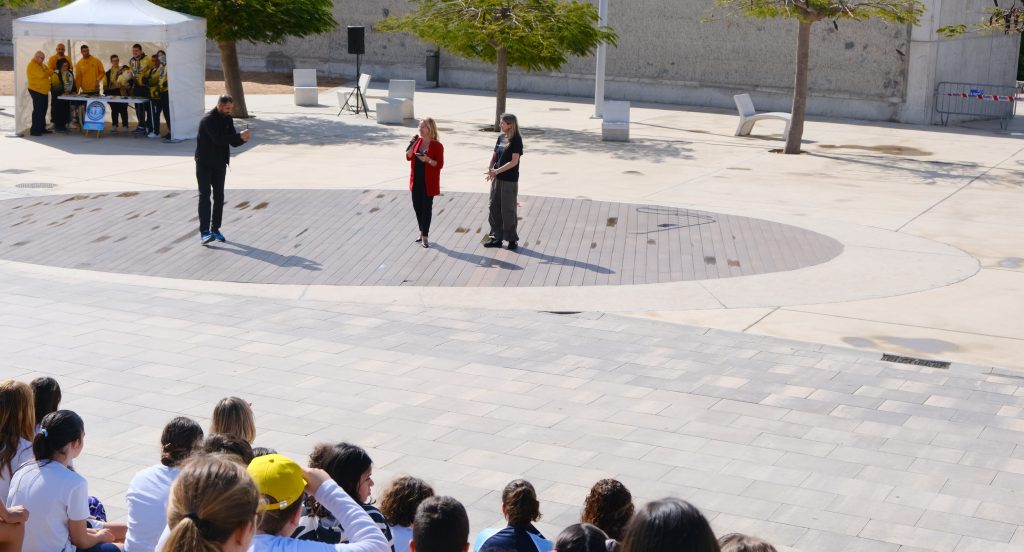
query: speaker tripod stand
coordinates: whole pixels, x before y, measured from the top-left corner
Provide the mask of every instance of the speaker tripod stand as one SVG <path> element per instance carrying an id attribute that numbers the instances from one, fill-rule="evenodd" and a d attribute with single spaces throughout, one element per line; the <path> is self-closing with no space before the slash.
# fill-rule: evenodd
<path id="1" fill-rule="evenodd" d="M 356 85 L 348 94 L 339 114 L 346 109 L 356 114 L 363 113 L 366 118 L 368 118 L 368 106 L 363 89 L 367 86 L 368 83 L 364 83 L 361 74 L 361 54 L 356 54 L 357 59 L 356 64 Z"/>

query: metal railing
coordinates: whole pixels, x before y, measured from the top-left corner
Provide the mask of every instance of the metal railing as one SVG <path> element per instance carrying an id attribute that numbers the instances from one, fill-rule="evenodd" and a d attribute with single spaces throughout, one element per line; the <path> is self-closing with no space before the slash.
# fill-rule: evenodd
<path id="1" fill-rule="evenodd" d="M 947 125 L 951 115 L 962 115 L 983 118 L 999 119 L 1001 128 L 1006 129 L 1010 120 L 1015 114 L 1017 101 L 1016 97 L 1017 91 L 1015 86 L 967 83 L 941 82 L 936 86 L 935 97 L 935 111 L 939 113 L 942 124 Z"/>

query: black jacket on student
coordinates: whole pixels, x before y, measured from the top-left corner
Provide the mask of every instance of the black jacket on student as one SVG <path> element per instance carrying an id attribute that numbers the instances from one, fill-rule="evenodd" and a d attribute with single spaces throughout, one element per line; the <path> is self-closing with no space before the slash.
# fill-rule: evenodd
<path id="1" fill-rule="evenodd" d="M 195 156 L 197 164 L 209 166 L 227 166 L 230 162 L 229 146 L 238 147 L 244 143 L 239 132 L 235 130 L 232 116 L 223 114 L 215 107 L 202 118 L 199 128 Z"/>

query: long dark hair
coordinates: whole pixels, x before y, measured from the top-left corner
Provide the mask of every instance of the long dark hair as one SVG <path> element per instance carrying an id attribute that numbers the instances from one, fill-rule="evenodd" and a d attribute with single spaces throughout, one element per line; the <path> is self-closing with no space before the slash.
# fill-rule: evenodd
<path id="1" fill-rule="evenodd" d="M 48 414 L 58 410 L 62 397 L 61 389 L 58 382 L 53 377 L 39 377 L 30 382 L 34 395 L 35 420 L 38 424 Z"/>
<path id="2" fill-rule="evenodd" d="M 27 384 L 14 380 L 6 380 L 0 383 L 0 476 L 9 479 L 18 466 L 11 465 L 18 452 L 20 439 L 32 439 L 34 431 L 35 422 L 32 390 Z"/>
<path id="3" fill-rule="evenodd" d="M 372 467 L 372 459 L 365 450 L 358 446 L 345 442 L 334 444 L 323 443 L 316 446 L 310 456 L 310 467 L 325 470 L 336 483 L 355 501 L 361 503 L 359 495 L 359 484 L 362 475 Z M 315 501 L 312 497 L 307 497 L 307 505 L 316 517 L 326 517 L 328 511 Z"/>
<path id="4" fill-rule="evenodd" d="M 509 525 L 517 527 L 527 526 L 541 517 L 536 491 L 531 483 L 521 478 L 508 483 L 502 491 L 502 502 Z"/>
<path id="5" fill-rule="evenodd" d="M 80 416 L 69 410 L 58 410 L 45 416 L 42 421 L 41 430 L 33 439 L 33 453 L 37 461 L 53 460 L 56 454 L 72 443 L 84 437 L 84 423 Z"/>
<path id="6" fill-rule="evenodd" d="M 174 467 L 179 465 L 191 455 L 200 445 L 204 436 L 201 426 L 195 421 L 186 417 L 176 417 L 166 424 L 163 430 L 161 438 L 161 464 L 167 467 Z"/>
<path id="7" fill-rule="evenodd" d="M 559 534 L 555 542 L 555 551 L 560 552 L 608 552 L 608 536 L 600 528 L 588 523 L 580 523 L 569 526 Z"/>
<path id="8" fill-rule="evenodd" d="M 627 527 L 622 542 L 622 552 L 721 552 L 718 543 L 708 521 L 698 509 L 688 502 L 677 498 L 664 498 L 647 504 L 637 512 Z"/>

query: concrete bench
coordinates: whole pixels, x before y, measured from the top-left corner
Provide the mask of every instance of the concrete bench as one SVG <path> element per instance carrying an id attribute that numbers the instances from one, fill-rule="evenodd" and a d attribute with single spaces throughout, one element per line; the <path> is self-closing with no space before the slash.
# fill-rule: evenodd
<path id="1" fill-rule="evenodd" d="M 605 101 L 602 108 L 602 141 L 629 141 L 630 113 L 630 102 L 624 101 Z"/>
<path id="2" fill-rule="evenodd" d="M 376 118 L 378 124 L 402 124 L 404 120 L 403 113 L 405 99 L 397 99 L 385 98 L 375 103 Z"/>
<path id="3" fill-rule="evenodd" d="M 293 69 L 293 83 L 294 99 L 295 105 L 302 106 L 316 106 L 319 104 L 318 99 L 318 93 L 316 69 Z"/>
<path id="4" fill-rule="evenodd" d="M 408 119 L 415 118 L 414 109 L 415 80 L 405 80 L 393 79 L 389 81 L 388 92 L 388 100 L 394 100 L 401 101 L 403 118 Z"/>
<path id="5" fill-rule="evenodd" d="M 734 96 L 734 101 L 737 107 L 740 118 L 739 124 L 734 136 L 746 136 L 750 134 L 755 123 L 761 120 L 772 119 L 784 121 L 786 122 L 783 138 L 785 139 L 788 135 L 791 123 L 791 114 L 782 112 L 773 112 L 757 113 L 755 109 L 749 94 L 740 94 Z"/>

